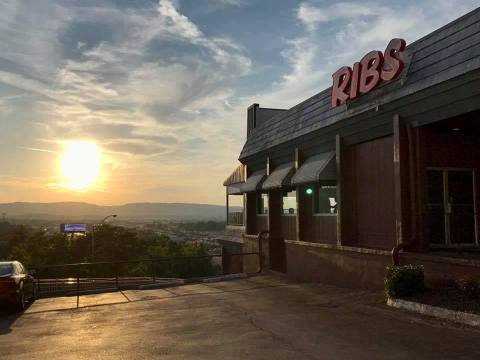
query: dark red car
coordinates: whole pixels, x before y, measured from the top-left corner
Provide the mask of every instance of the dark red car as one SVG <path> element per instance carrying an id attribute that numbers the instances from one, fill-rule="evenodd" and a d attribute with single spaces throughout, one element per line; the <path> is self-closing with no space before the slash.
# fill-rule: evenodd
<path id="1" fill-rule="evenodd" d="M 19 311 L 24 310 L 28 301 L 32 302 L 36 299 L 37 289 L 34 277 L 33 277 L 19 261 L 10 261 L 8 262 L 0 262 L 0 303 L 14 305 Z"/>

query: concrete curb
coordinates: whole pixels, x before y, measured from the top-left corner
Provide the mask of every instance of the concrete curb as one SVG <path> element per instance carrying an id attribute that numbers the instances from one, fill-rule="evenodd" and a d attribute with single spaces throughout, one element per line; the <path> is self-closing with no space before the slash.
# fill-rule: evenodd
<path id="1" fill-rule="evenodd" d="M 179 280 L 169 281 L 169 282 L 150 284 L 140 285 L 137 287 L 139 290 L 158 289 L 176 286 L 183 285 L 185 284 L 185 280 L 181 279 L 177 279 Z"/>
<path id="2" fill-rule="evenodd" d="M 476 327 L 480 327 L 480 315 L 441 308 L 416 302 L 408 301 L 399 299 L 395 299 L 389 298 L 387 301 L 387 305 L 393 307 L 407 310 L 425 315 L 447 320 Z"/>
<path id="3" fill-rule="evenodd" d="M 202 279 L 202 281 L 200 282 L 206 283 L 210 283 L 222 281 L 237 279 L 243 279 L 251 276 L 253 276 L 247 273 L 239 273 L 237 274 L 232 274 L 220 276 L 206 278 Z"/>

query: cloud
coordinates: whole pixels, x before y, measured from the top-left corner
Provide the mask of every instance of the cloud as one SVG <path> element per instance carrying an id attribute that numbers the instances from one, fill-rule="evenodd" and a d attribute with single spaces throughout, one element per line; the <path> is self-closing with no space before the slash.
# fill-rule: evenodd
<path id="1" fill-rule="evenodd" d="M 233 168 L 244 140 L 246 107 L 255 101 L 266 107 L 288 108 L 328 87 L 331 80 L 330 74 L 342 65 L 349 65 L 371 49 L 383 49 L 391 37 L 402 36 L 411 42 L 476 6 L 475 1 L 450 2 L 446 0 L 398 3 L 382 1 L 328 3 L 317 1 L 304 1 L 288 8 L 286 3 L 276 6 L 260 25 L 249 14 L 262 11 L 247 0 L 210 0 L 200 9 L 189 6 L 185 0 L 140 0 L 133 2 L 68 2 L 57 0 L 40 0 L 31 2 L 3 1 L 0 20 L 0 151 L 7 155 L 0 160 L 1 169 L 13 177 L 7 181 L 9 192 L 18 178 L 25 200 L 56 199 L 52 189 L 41 194 L 37 188 L 58 182 L 54 168 L 56 154 L 35 150 L 60 149 L 62 142 L 71 139 L 94 139 L 105 152 L 107 174 L 101 195 L 71 194 L 72 199 L 109 203 L 128 201 L 192 201 L 222 203 L 224 194 L 220 184 Z M 242 32 L 234 26 L 221 26 L 223 10 L 238 13 L 242 22 Z M 260 43 L 250 35 L 270 29 L 272 42 Z M 35 192 L 26 190 L 30 184 L 30 178 L 37 182 Z M 275 69 L 267 77 L 265 69 Z M 180 194 L 174 190 L 176 186 L 184 190 Z M 266 51 L 259 57 L 259 47 Z M 211 11 L 217 12 L 213 21 Z"/>
<path id="2" fill-rule="evenodd" d="M 356 18 L 360 16 L 366 16 L 374 14 L 374 8 L 364 4 L 343 2 L 336 3 L 328 7 L 317 7 L 310 3 L 306 2 L 299 5 L 297 12 L 297 17 L 306 27 L 310 31 L 314 31 L 320 23 L 336 21 L 339 19 L 345 19 Z"/>
<path id="3" fill-rule="evenodd" d="M 111 184 L 122 174 L 131 174 L 132 167 L 144 166 L 161 172 L 166 167 L 178 162 L 188 169 L 198 165 L 186 165 L 193 157 L 202 167 L 228 159 L 225 172 L 235 160 L 242 138 L 233 140 L 224 136 L 224 127 L 233 122 L 240 129 L 244 126 L 233 118 L 234 110 L 226 104 L 235 103 L 235 82 L 250 74 L 252 63 L 243 46 L 223 34 L 207 35 L 179 9 L 180 3 L 166 0 L 153 4 L 149 1 L 126 7 L 109 4 L 80 4 L 41 0 L 34 7 L 39 9 L 38 13 L 32 12 L 28 6 L 15 1 L 8 2 L 8 9 L 0 17 L 4 22 L 0 27 L 0 42 L 11 46 L 0 45 L 0 60 L 9 61 L 10 66 L 0 67 L 0 86 L 9 88 L 10 93 L 0 98 L 0 107 L 5 110 L 0 117 L 12 131 L 18 126 L 10 119 L 2 117 L 16 112 L 19 100 L 25 101 L 30 109 L 22 115 L 22 141 L 14 143 L 19 148 L 33 150 L 16 155 L 26 159 L 48 146 L 57 147 L 63 141 L 71 139 L 88 139 L 97 141 L 108 158 Z M 212 159 L 212 147 L 222 146 L 226 153 Z M 217 185 L 203 172 L 200 183 L 208 182 L 213 191 Z M 57 180 L 48 178 L 43 184 L 55 192 Z M 244 2 L 228 1 L 224 5 L 241 6 Z M 30 18 L 26 27 L 22 28 L 27 13 Z M 111 191 L 120 192 L 125 191 L 114 186 Z M 11 66 L 15 62 L 20 63 L 22 68 Z M 15 41 L 7 39 L 5 34 L 14 37 Z M 9 168 L 15 171 L 13 163 Z"/>
<path id="4" fill-rule="evenodd" d="M 294 15 L 303 27 L 303 31 L 299 36 L 285 40 L 285 48 L 281 54 L 289 65 L 288 71 L 284 72 L 279 80 L 273 83 L 269 92 L 260 93 L 256 99 L 267 106 L 287 108 L 331 86 L 331 74 L 340 67 L 357 61 L 367 52 L 374 49 L 384 50 L 389 40 L 395 37 L 403 37 L 410 43 L 451 21 L 478 6 L 475 0 L 467 0 L 460 3 L 447 0 L 426 0 L 420 2 L 402 3 L 379 1 L 351 2 L 341 2 L 332 4 L 316 1 L 304 1 L 294 11 Z"/>

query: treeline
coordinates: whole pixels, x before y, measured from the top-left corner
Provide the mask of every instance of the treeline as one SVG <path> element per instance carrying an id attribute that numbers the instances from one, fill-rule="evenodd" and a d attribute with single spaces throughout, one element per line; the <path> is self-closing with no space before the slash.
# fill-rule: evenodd
<path id="1" fill-rule="evenodd" d="M 200 221 L 198 222 L 192 222 L 178 223 L 178 227 L 181 229 L 191 231 L 205 231 L 203 232 L 212 231 L 221 231 L 225 229 L 225 222 L 213 221 Z"/>
<path id="2" fill-rule="evenodd" d="M 72 236 L 60 233 L 50 234 L 36 230 L 24 225 L 14 225 L 4 221 L 0 226 L 0 260 L 19 260 L 30 268 L 43 269 L 47 266 L 63 264 L 91 262 L 132 262 L 115 268 L 104 265 L 98 265 L 95 274 L 109 276 L 114 272 L 121 271 L 125 276 L 150 275 L 154 272 L 156 276 L 176 276 L 180 277 L 213 275 L 218 269 L 213 265 L 210 258 L 202 258 L 186 260 L 179 259 L 166 261 L 165 258 L 201 257 L 209 254 L 205 245 L 197 242 L 176 242 L 171 240 L 166 236 L 147 231 L 137 231 L 121 227 L 106 225 L 96 228 L 93 242 L 91 233 L 81 236 Z M 150 262 L 142 260 L 155 260 Z M 91 265 L 89 271 L 93 271 Z"/>

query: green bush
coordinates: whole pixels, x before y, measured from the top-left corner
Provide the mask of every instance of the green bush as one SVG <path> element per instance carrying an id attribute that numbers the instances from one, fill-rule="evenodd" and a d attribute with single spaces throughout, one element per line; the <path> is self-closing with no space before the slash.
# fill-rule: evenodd
<path id="1" fill-rule="evenodd" d="M 473 279 L 460 279 L 455 281 L 455 288 L 458 292 L 461 297 L 471 300 L 479 300 L 480 298 L 480 281 Z"/>
<path id="2" fill-rule="evenodd" d="M 399 298 L 411 296 L 422 292 L 425 290 L 424 271 L 423 266 L 415 265 L 407 265 L 403 266 L 395 266 L 387 267 L 385 278 L 385 290 L 388 297 L 393 298 Z"/>

